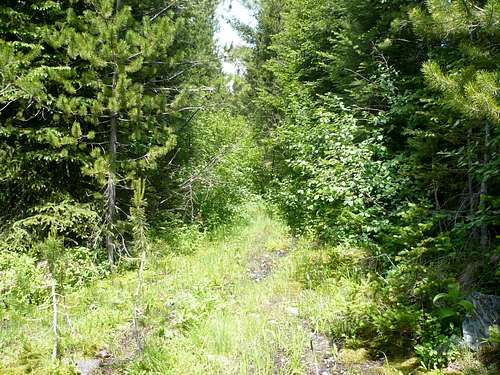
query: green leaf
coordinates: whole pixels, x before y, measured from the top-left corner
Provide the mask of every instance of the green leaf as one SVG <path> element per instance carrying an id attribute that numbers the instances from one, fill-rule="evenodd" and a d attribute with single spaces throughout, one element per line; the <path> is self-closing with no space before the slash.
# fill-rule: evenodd
<path id="1" fill-rule="evenodd" d="M 80 138 L 82 135 L 82 133 L 80 125 L 78 122 L 74 122 L 72 126 L 71 131 L 72 136 L 76 138 Z"/>
<path id="2" fill-rule="evenodd" d="M 471 313 L 475 310 L 474 306 L 470 301 L 466 300 L 462 300 L 458 302 L 458 305 L 462 306 L 467 313 Z"/>
<path id="3" fill-rule="evenodd" d="M 433 299 L 433 304 L 436 304 L 440 299 L 449 297 L 450 296 L 446 293 L 440 293 L 436 295 Z"/>
<path id="4" fill-rule="evenodd" d="M 457 315 L 457 311 L 451 308 L 442 308 L 438 310 L 438 315 L 440 319 L 445 319 L 451 317 L 453 317 Z"/>
<path id="5" fill-rule="evenodd" d="M 448 294 L 450 298 L 452 298 L 456 299 L 460 297 L 460 287 L 458 283 L 452 283 L 448 285 Z"/>

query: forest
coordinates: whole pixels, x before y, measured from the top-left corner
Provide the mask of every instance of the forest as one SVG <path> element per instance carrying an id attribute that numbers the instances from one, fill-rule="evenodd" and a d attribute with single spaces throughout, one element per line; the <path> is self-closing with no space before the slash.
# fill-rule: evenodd
<path id="1" fill-rule="evenodd" d="M 0 374 L 307 374 L 500 374 L 500 0 L 103 0 L 2 0 L 0 7 Z M 236 4 L 246 7 L 256 20 L 255 26 L 225 15 L 245 43 L 219 48 L 216 39 L 221 15 Z M 226 73 L 223 64 L 237 64 L 238 72 Z"/>

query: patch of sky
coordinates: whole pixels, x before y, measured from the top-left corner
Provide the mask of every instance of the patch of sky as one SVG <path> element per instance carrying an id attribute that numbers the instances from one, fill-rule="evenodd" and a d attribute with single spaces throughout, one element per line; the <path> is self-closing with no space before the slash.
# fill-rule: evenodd
<path id="1" fill-rule="evenodd" d="M 237 31 L 233 28 L 230 22 L 231 19 L 235 19 L 252 27 L 256 26 L 257 22 L 251 9 L 243 4 L 241 0 L 222 0 L 217 9 L 217 17 L 219 25 L 219 29 L 216 34 L 215 37 L 219 50 L 223 60 L 223 70 L 225 74 L 229 75 L 241 73 L 243 71 L 243 67 L 236 61 L 228 61 L 226 54 L 226 50 L 231 47 L 243 46 L 247 44 L 241 37 Z"/>

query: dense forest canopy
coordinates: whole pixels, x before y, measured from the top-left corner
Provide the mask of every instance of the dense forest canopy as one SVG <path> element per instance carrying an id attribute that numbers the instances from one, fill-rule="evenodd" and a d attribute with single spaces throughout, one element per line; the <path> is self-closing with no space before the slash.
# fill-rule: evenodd
<path id="1" fill-rule="evenodd" d="M 382 252 L 395 256 L 402 251 L 419 251 L 417 258 L 423 256 L 420 241 L 424 241 L 425 252 L 440 252 L 456 261 L 472 264 L 477 261 L 490 271 L 496 269 L 485 264 L 497 264 L 496 239 L 498 232 L 498 192 L 499 50 L 499 1 L 428 1 L 417 4 L 413 1 L 386 2 L 382 1 L 273 1 L 262 1 L 259 16 L 259 28 L 249 36 L 255 45 L 248 58 L 248 86 L 242 89 L 244 97 L 254 104 L 248 114 L 262 131 L 262 140 L 272 164 L 268 177 L 273 185 L 268 195 L 280 205 L 292 226 L 301 232 L 313 232 L 327 240 L 366 241 Z M 487 277 L 493 285 L 498 281 L 493 272 Z"/>
<path id="2" fill-rule="evenodd" d="M 345 242 L 368 247 L 376 258 L 379 280 L 377 297 L 390 308 L 368 325 L 377 333 L 373 346 L 387 351 L 389 346 L 402 347 L 414 346 L 421 356 L 429 355 L 427 350 L 445 345 L 446 339 L 439 335 L 423 338 L 430 330 L 427 312 L 436 309 L 432 298 L 440 292 L 453 294 L 457 287 L 466 294 L 476 289 L 488 293 L 499 292 L 499 173 L 500 7 L 499 1 L 413 1 L 265 0 L 260 3 L 258 29 L 246 34 L 254 47 L 247 56 L 246 84 L 241 89 L 244 100 L 253 104 L 242 108 L 261 131 L 260 141 L 270 162 L 265 172 L 266 196 L 280 207 L 291 227 L 299 233 L 316 236 L 327 242 Z M 460 335 L 459 316 L 467 311 L 450 306 L 438 313 L 439 331 L 447 336 Z M 387 331 L 388 326 L 397 333 L 398 339 Z M 360 336 L 366 328 L 358 327 Z"/>
<path id="3" fill-rule="evenodd" d="M 116 280 L 138 270 L 131 319 L 139 353 L 148 352 L 147 340 L 142 340 L 140 308 L 145 274 L 159 280 L 162 266 L 178 256 L 189 256 L 205 244 L 201 238 L 230 238 L 234 226 L 265 220 L 248 218 L 251 204 L 265 206 L 269 215 L 285 222 L 295 245 L 299 240 L 294 276 L 307 293 L 326 293 L 333 299 L 348 289 L 347 303 L 321 313 L 324 333 L 344 348 L 365 348 L 372 358 L 416 355 L 421 369 L 441 368 L 464 356 L 462 323 L 471 319 L 477 306 L 471 296 L 479 294 L 493 300 L 500 289 L 500 0 L 264 0 L 243 2 L 256 14 L 256 28 L 235 19 L 229 20 L 248 44 L 229 47 L 222 53 L 245 67 L 235 75 L 222 73 L 222 56 L 216 45 L 217 7 L 229 5 L 219 0 L 4 0 L 0 6 L 0 311 L 10 318 L 28 316 L 39 306 L 52 303 L 54 347 L 51 371 L 70 368 L 62 359 L 65 345 L 57 309 L 65 293 L 81 293 L 102 280 Z M 498 360 L 499 330 L 493 323 L 477 356 L 487 366 Z M 208 314 L 210 299 L 189 303 L 193 321 Z M 48 370 L 41 363 L 32 368 L 25 364 L 17 373 Z M 9 371 L 11 361 L 0 357 L 0 371 Z M 0 348 L 9 350 L 12 339 L 0 337 Z M 258 371 L 254 362 L 244 372 Z M 182 333 L 197 325 L 185 323 Z M 304 315 L 303 327 L 313 318 Z M 144 371 L 153 368 L 143 360 Z"/>

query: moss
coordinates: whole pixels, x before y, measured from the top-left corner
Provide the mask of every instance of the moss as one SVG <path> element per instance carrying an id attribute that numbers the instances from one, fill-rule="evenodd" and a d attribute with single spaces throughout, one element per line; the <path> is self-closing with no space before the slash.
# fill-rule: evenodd
<path id="1" fill-rule="evenodd" d="M 366 363 L 370 358 L 369 359 L 369 354 L 367 350 L 363 348 L 359 349 L 345 349 L 341 350 L 340 355 L 340 357 L 342 361 L 345 365 L 353 365 Z"/>

